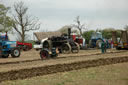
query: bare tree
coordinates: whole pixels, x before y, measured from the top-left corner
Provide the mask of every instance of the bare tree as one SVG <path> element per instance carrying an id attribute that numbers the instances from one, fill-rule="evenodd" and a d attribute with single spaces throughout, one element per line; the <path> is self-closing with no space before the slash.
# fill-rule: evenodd
<path id="1" fill-rule="evenodd" d="M 79 15 L 78 17 L 77 15 L 75 22 L 77 23 L 72 25 L 72 26 L 78 29 L 80 33 L 81 36 L 82 34 L 82 29 L 85 29 L 85 24 L 81 24 L 80 19 Z"/>
<path id="2" fill-rule="evenodd" d="M 40 28 L 40 24 L 37 22 L 39 22 L 38 18 L 35 18 L 31 16 L 31 17 L 27 15 L 27 13 L 28 7 L 25 6 L 23 2 L 18 2 L 20 3 L 15 3 L 14 5 L 14 9 L 16 13 L 17 14 L 13 16 L 14 20 L 13 27 L 18 34 L 20 35 L 22 42 L 24 42 L 25 41 L 26 33 L 27 32 L 34 30 L 38 30 Z"/>

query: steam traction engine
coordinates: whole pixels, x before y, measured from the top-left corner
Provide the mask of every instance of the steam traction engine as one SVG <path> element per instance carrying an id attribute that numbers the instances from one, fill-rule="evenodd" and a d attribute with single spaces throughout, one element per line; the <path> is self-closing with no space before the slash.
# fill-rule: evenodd
<path id="1" fill-rule="evenodd" d="M 52 36 L 52 37 L 47 39 L 47 40 L 44 41 L 42 45 L 43 49 L 46 49 L 53 50 L 54 48 L 60 52 L 58 53 L 72 53 L 70 52 L 74 53 L 78 53 L 80 48 L 79 44 L 74 41 L 71 37 L 71 28 L 68 29 L 68 34 L 63 34 L 60 36 Z M 46 53 L 44 54 L 44 51 L 41 50 L 40 55 L 41 53 L 41 57 L 44 57 L 45 54 L 45 58 L 46 57 Z M 48 53 L 47 54 L 48 56 Z"/>

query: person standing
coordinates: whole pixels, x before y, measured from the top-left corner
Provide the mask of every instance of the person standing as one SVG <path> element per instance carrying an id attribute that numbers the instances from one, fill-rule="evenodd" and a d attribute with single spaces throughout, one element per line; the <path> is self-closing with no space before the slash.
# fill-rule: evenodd
<path id="1" fill-rule="evenodd" d="M 106 53 L 106 44 L 107 43 L 103 42 L 101 44 L 101 51 L 102 53 Z"/>

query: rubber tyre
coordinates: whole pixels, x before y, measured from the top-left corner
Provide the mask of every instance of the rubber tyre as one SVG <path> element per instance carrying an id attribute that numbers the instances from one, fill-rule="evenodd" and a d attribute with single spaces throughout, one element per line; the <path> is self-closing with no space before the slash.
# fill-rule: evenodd
<path id="1" fill-rule="evenodd" d="M 75 42 L 76 43 L 74 43 L 76 48 L 75 49 L 74 51 L 72 48 L 72 53 L 78 53 L 80 49 L 80 45 L 79 44 Z"/>
<path id="2" fill-rule="evenodd" d="M 116 47 L 116 50 L 121 50 L 121 47 Z"/>
<path id="3" fill-rule="evenodd" d="M 64 43 L 66 44 L 63 44 L 62 48 L 61 46 L 62 53 L 67 54 L 71 53 L 71 45 L 68 43 Z"/>
<path id="4" fill-rule="evenodd" d="M 13 48 L 11 51 L 11 55 L 14 59 L 15 58 L 19 57 L 21 53 L 20 54 L 20 49 L 18 48 Z"/>
<path id="5" fill-rule="evenodd" d="M 101 40 L 97 40 L 96 42 L 96 46 L 97 48 L 101 48 L 101 45 L 103 41 Z"/>
<path id="6" fill-rule="evenodd" d="M 36 51 L 39 51 L 41 49 L 36 49 Z"/>
<path id="7" fill-rule="evenodd" d="M 9 57 L 9 53 L 5 54 L 4 55 L 3 53 L 2 58 L 8 58 Z"/>
<path id="8" fill-rule="evenodd" d="M 40 56 L 42 60 L 50 58 L 50 55 L 48 51 L 46 50 L 41 50 L 40 52 Z"/>

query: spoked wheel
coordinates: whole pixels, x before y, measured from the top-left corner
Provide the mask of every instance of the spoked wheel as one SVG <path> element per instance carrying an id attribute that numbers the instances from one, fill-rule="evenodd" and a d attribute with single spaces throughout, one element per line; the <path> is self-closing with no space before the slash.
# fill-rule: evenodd
<path id="1" fill-rule="evenodd" d="M 62 47 L 62 53 L 69 54 L 71 51 L 71 45 L 69 43 L 65 43 Z"/>
<path id="2" fill-rule="evenodd" d="M 16 58 L 20 56 L 20 49 L 18 48 L 13 48 L 11 51 L 11 56 L 14 58 Z"/>
<path id="3" fill-rule="evenodd" d="M 79 44 L 75 42 L 73 46 L 72 47 L 72 53 L 78 53 L 80 49 L 80 48 Z"/>
<path id="4" fill-rule="evenodd" d="M 43 48 L 46 48 L 51 49 L 52 48 L 52 44 L 51 40 L 47 40 L 43 42 Z"/>
<path id="5" fill-rule="evenodd" d="M 40 54 L 41 59 L 48 59 L 50 56 L 49 52 L 46 50 L 42 50 L 41 49 Z"/>

